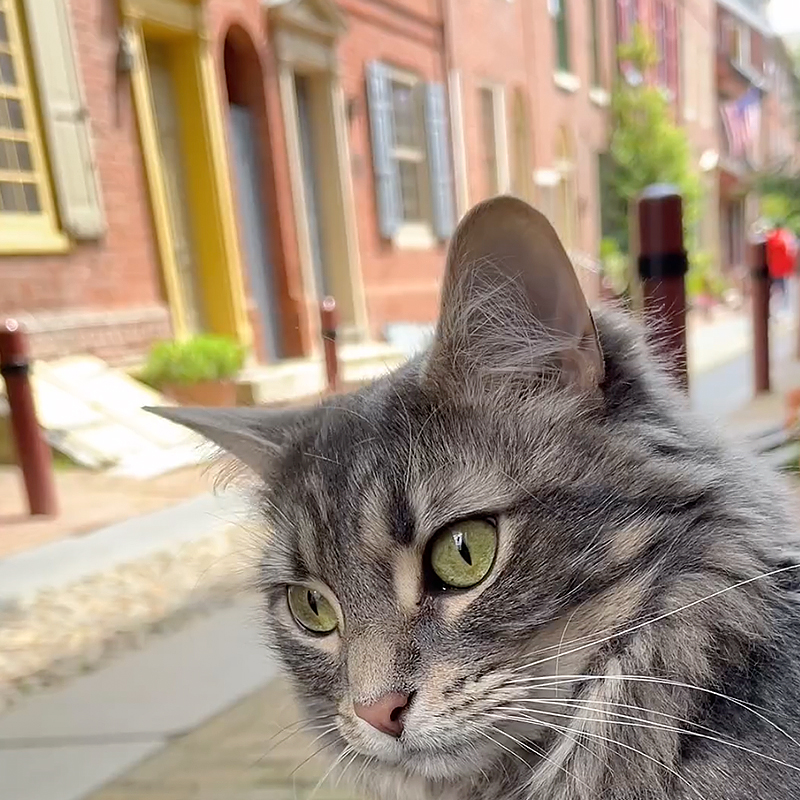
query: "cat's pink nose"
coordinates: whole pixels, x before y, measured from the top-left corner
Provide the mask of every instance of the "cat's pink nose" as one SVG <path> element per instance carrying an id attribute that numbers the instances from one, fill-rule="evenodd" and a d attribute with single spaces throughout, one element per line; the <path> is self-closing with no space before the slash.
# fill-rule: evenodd
<path id="1" fill-rule="evenodd" d="M 354 703 L 355 714 L 378 730 L 398 739 L 403 732 L 403 715 L 409 703 L 410 695 L 405 693 L 393 692 L 384 695 L 371 704 L 364 704 Z"/>

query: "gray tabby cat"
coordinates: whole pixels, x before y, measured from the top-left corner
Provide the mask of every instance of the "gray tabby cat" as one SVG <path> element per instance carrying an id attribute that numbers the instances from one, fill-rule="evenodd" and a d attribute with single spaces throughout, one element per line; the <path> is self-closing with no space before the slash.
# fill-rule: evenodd
<path id="1" fill-rule="evenodd" d="M 166 409 L 159 412 L 205 435 L 264 478 L 257 498 L 267 534 L 259 573 L 273 642 L 326 750 L 367 795 L 382 800 L 687 800 L 800 799 L 800 627 L 792 546 L 795 526 L 779 483 L 711 433 L 656 365 L 631 323 L 602 310 L 590 315 L 568 257 L 546 219 L 518 199 L 498 198 L 478 206 L 462 221 L 451 243 L 436 337 L 428 353 L 364 389 L 300 411 Z"/>

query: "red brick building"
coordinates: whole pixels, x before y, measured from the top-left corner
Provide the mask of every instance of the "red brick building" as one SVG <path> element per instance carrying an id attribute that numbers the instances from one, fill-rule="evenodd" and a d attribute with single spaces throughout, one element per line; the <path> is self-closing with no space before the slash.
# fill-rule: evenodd
<path id="1" fill-rule="evenodd" d="M 487 4 L 481 0 L 449 0 L 446 5 L 445 31 L 457 205 L 460 213 L 477 201 L 500 192 L 513 192 L 540 207 L 555 225 L 578 268 L 586 292 L 593 296 L 597 289 L 596 263 L 600 237 L 599 157 L 607 148 L 607 110 L 612 73 L 612 8 L 610 0 L 539 2 L 511 2 Z"/>
<path id="2" fill-rule="evenodd" d="M 783 42 L 774 33 L 766 20 L 766 3 L 761 0 L 717 0 L 716 86 L 718 95 L 721 156 L 719 171 L 719 186 L 723 269 L 743 273 L 746 269 L 746 240 L 759 218 L 759 200 L 752 188 L 753 177 L 759 172 L 774 170 L 794 170 L 797 166 L 798 132 L 795 113 L 793 64 Z M 743 132 L 730 113 L 738 106 L 749 114 L 749 125 Z"/>
<path id="3" fill-rule="evenodd" d="M 306 392 L 321 382 L 318 301 L 328 292 L 338 299 L 345 369 L 355 377 L 397 356 L 383 341 L 391 323 L 428 323 L 434 319 L 447 239 L 460 213 L 483 197 L 508 190 L 528 198 L 549 214 L 579 266 L 588 294 L 595 291 L 594 267 L 600 237 L 599 160 L 607 145 L 607 108 L 613 75 L 617 0 L 380 0 L 0 0 L 7 29 L 0 50 L 11 70 L 0 82 L 0 313 L 20 315 L 29 323 L 37 356 L 46 357 L 89 351 L 116 362 L 139 360 L 153 339 L 208 331 L 230 335 L 251 346 L 262 368 L 252 380 L 276 393 Z M 663 77 L 677 97 L 681 91 L 674 55 Z M 671 26 L 664 53 L 677 52 Z"/>

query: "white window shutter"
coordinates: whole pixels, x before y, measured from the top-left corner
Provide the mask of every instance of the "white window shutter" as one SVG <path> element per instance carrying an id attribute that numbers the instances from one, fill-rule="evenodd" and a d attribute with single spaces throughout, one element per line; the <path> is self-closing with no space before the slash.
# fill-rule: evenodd
<path id="1" fill-rule="evenodd" d="M 445 90 L 443 84 L 426 84 L 425 91 L 425 123 L 428 141 L 428 153 L 434 228 L 437 238 L 445 240 L 451 236 L 454 228 L 454 189 L 449 145 Z"/>
<path id="2" fill-rule="evenodd" d="M 394 136 L 394 128 L 389 71 L 386 65 L 380 62 L 374 61 L 367 64 L 367 88 L 371 134 L 374 175 L 376 190 L 379 227 L 381 234 L 384 238 L 391 239 L 399 229 L 402 218 L 402 201 L 398 166 L 393 156 Z"/>
<path id="3" fill-rule="evenodd" d="M 76 61 L 73 32 L 67 0 L 23 0 L 51 167 L 62 226 L 71 237 L 81 240 L 98 239 L 105 233 L 106 224 L 103 210 L 99 181 L 94 161 L 86 103 Z"/>

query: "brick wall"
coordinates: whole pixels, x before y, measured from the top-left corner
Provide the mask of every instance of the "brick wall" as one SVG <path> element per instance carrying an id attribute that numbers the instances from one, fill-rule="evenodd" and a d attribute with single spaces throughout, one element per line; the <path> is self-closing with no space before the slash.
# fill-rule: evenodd
<path id="1" fill-rule="evenodd" d="M 33 339 L 39 355 L 88 349 L 82 329 L 73 325 L 75 313 L 135 309 L 161 321 L 156 324 L 133 325 L 132 332 L 124 337 L 133 349 L 141 351 L 150 337 L 167 334 L 169 325 L 162 294 L 150 212 L 131 94 L 125 77 L 117 79 L 114 68 L 116 58 L 118 21 L 114 4 L 99 0 L 70 0 L 76 39 L 76 52 L 85 88 L 109 231 L 101 242 L 76 245 L 69 253 L 57 256 L 3 257 L 1 271 L 0 314 L 24 314 L 35 328 L 37 315 L 46 320 L 49 334 Z M 116 352 L 116 346 L 98 346 L 95 351 Z M 64 320 L 59 334 L 59 318 Z"/>
<path id="2" fill-rule="evenodd" d="M 373 335 L 380 336 L 385 324 L 390 321 L 429 322 L 437 315 L 439 284 L 444 268 L 445 249 L 441 246 L 422 250 L 404 250 L 381 238 L 378 226 L 365 75 L 367 62 L 379 60 L 416 73 L 422 80 L 443 82 L 445 78 L 442 50 L 442 33 L 439 3 L 433 0 L 375 3 L 364 0 L 341 0 L 339 6 L 346 16 L 348 30 L 339 46 L 340 74 L 345 97 L 355 101 L 356 112 L 349 122 L 349 140 L 360 254 L 369 323 Z"/>

